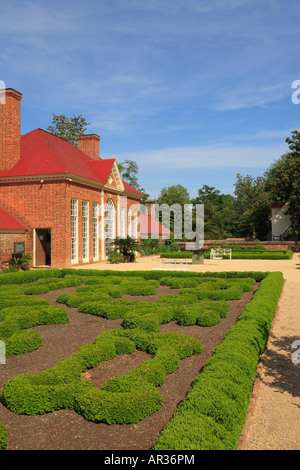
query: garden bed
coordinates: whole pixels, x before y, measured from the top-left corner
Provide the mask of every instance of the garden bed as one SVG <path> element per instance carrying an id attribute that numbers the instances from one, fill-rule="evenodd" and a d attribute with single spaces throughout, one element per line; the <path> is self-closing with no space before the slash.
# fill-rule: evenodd
<path id="1" fill-rule="evenodd" d="M 187 326 L 180 325 L 178 321 L 173 320 L 160 325 L 159 330 L 162 334 L 171 332 L 182 333 L 202 342 L 203 348 L 201 353 L 181 359 L 179 368 L 170 373 L 157 388 L 163 400 L 163 404 L 157 411 L 138 422 L 126 425 L 98 423 L 85 419 L 73 410 L 57 410 L 51 413 L 33 416 L 15 414 L 2 404 L 0 406 L 0 420 L 6 425 L 8 433 L 8 449 L 74 449 L 145 450 L 155 447 L 159 433 L 163 430 L 174 414 L 179 403 L 183 401 L 192 388 L 193 383 L 217 346 L 221 343 L 224 336 L 231 328 L 249 303 L 258 287 L 256 282 L 252 291 L 244 292 L 240 300 L 227 300 L 230 308 L 226 316 L 213 326 L 208 327 L 191 324 Z M 77 308 L 64 305 L 69 317 L 69 323 L 38 326 L 32 327 L 42 335 L 42 344 L 37 350 L 24 354 L 8 357 L 6 366 L 0 366 L 1 380 L 0 387 L 11 378 L 23 373 L 36 373 L 53 367 L 62 359 L 73 355 L 81 345 L 93 344 L 96 336 L 101 332 L 121 328 L 125 318 L 109 319 L 81 312 Z M 152 355 L 145 351 L 136 350 L 131 354 L 121 354 L 83 372 L 82 378 L 100 388 L 108 379 L 132 370 Z M 151 296 L 123 294 L 121 298 L 133 299 L 156 303 L 159 297 L 179 294 L 181 289 L 161 284 Z M 75 293 L 78 287 L 74 286 L 35 295 L 35 297 L 46 299 L 51 305 L 62 306 L 56 302 L 59 293 Z M 121 297 L 116 297 L 111 302 L 118 302 Z"/>

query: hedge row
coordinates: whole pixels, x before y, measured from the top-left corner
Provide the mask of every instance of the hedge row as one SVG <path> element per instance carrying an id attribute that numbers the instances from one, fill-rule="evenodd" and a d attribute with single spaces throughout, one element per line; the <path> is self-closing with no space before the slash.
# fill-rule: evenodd
<path id="1" fill-rule="evenodd" d="M 260 287 L 246 307 L 236 323 L 226 334 L 222 342 L 214 351 L 212 356 L 207 362 L 205 367 L 194 382 L 191 390 L 183 401 L 178 407 L 172 419 L 160 433 L 154 450 L 228 450 L 237 448 L 239 437 L 243 429 L 252 392 L 253 383 L 256 377 L 259 357 L 265 349 L 274 316 L 276 312 L 276 307 L 283 285 L 283 278 L 282 273 L 275 272 L 268 275 L 261 283 Z"/>
<path id="2" fill-rule="evenodd" d="M 107 297 L 99 295 L 98 299 L 95 297 L 87 300 L 86 296 L 82 296 L 75 293 L 70 293 L 66 294 L 60 294 L 57 299 L 57 302 L 64 303 L 70 306 L 78 306 L 79 312 L 98 316 L 109 319 L 123 319 L 123 324 L 124 328 L 137 328 L 153 332 L 159 332 L 159 325 L 165 323 L 172 321 L 177 321 L 182 325 L 198 324 L 200 326 L 211 326 L 220 322 L 221 318 L 226 317 L 230 307 L 228 303 L 224 301 L 212 301 L 208 300 L 198 301 L 196 296 L 192 295 L 181 295 L 177 294 L 168 296 L 161 296 L 156 303 L 133 299 L 134 300 L 123 299 L 113 302 Z"/>
<path id="3" fill-rule="evenodd" d="M 103 332 L 96 337 L 94 344 L 88 344 L 83 346 L 73 355 L 58 362 L 56 366 L 37 374 L 22 374 L 15 377 L 6 382 L 3 387 L 1 397 L 3 404 L 15 413 L 30 415 L 42 414 L 62 409 L 72 409 L 88 420 L 110 424 L 121 424 L 136 423 L 158 410 L 162 405 L 162 398 L 156 387 L 164 382 L 166 376 L 178 368 L 181 359 L 201 353 L 203 349 L 202 344 L 197 340 L 189 336 L 175 333 L 151 334 L 138 329 L 128 330 L 120 329 Z M 136 348 L 154 355 L 153 359 L 144 361 L 132 371 L 109 380 L 99 390 L 90 382 L 81 378 L 82 373 L 88 369 L 95 367 L 102 362 L 113 358 L 118 354 L 131 354 Z"/>
<path id="4" fill-rule="evenodd" d="M 0 424 L 0 450 L 4 450 L 7 446 L 8 442 L 8 435 L 7 430 L 5 426 L 1 421 Z"/>
<path id="5" fill-rule="evenodd" d="M 245 251 L 240 250 L 236 251 L 233 251 L 231 255 L 231 259 L 272 259 L 276 260 L 285 259 L 291 259 L 293 252 L 292 250 L 266 250 L 258 251 L 260 250 Z M 178 259 L 176 258 L 185 259 L 191 259 L 194 252 L 188 251 L 184 251 L 182 252 L 162 253 L 159 258 L 165 258 Z M 210 259 L 210 250 L 204 250 L 204 259 Z"/>
<path id="6" fill-rule="evenodd" d="M 32 307 L 20 304 L 19 306 L 12 306 L 0 310 L 0 340 L 5 342 L 5 352 L 6 356 L 21 354 L 38 349 L 42 343 L 42 338 L 39 332 L 34 330 L 28 329 L 38 325 L 47 325 L 68 323 L 69 319 L 66 310 L 60 307 L 54 306 L 42 305 L 38 307 L 36 305 Z"/>
<path id="7" fill-rule="evenodd" d="M 0 273 L 0 285 L 5 284 L 21 284 L 26 283 L 33 282 L 41 278 L 48 278 L 50 277 L 55 278 L 59 278 L 63 276 L 62 270 L 57 269 L 53 268 L 54 269 L 38 270 L 31 270 L 18 272 L 6 273 Z"/>
<path id="8" fill-rule="evenodd" d="M 61 270 L 62 277 L 69 275 L 74 275 L 81 276 L 83 283 L 86 277 L 91 278 L 91 277 L 102 278 L 112 277 L 116 276 L 120 278 L 142 278 L 145 280 L 159 280 L 164 277 L 166 277 L 166 272 L 161 270 L 137 271 L 128 272 L 124 271 L 119 271 L 88 269 L 80 270 L 82 269 L 66 268 Z M 247 271 L 243 272 L 237 271 L 215 272 L 206 272 L 202 273 L 181 271 L 168 271 L 167 276 L 170 277 L 178 277 L 182 278 L 187 277 L 193 277 L 200 278 L 198 277 L 225 278 L 241 278 L 248 277 L 253 278 L 258 282 L 265 278 L 268 272 L 252 271 Z"/>

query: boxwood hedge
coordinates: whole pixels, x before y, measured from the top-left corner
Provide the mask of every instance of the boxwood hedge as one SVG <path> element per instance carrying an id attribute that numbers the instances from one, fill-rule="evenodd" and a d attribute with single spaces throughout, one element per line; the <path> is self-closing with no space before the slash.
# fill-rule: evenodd
<path id="1" fill-rule="evenodd" d="M 276 311 L 276 307 L 283 285 L 283 273 L 275 272 L 269 274 L 261 283 L 260 287 L 235 324 L 226 334 L 221 344 L 217 347 L 201 372 L 194 382 L 191 390 L 179 405 L 172 419 L 160 433 L 154 449 L 159 450 L 218 450 L 236 449 L 244 425 L 252 391 L 253 383 L 256 377 L 259 357 L 265 349 L 273 319 Z"/>
<path id="2" fill-rule="evenodd" d="M 186 335 L 171 333 L 162 334 L 156 333 L 151 334 L 139 329 L 128 330 L 120 329 L 103 332 L 97 336 L 94 343 L 82 346 L 75 354 L 58 362 L 56 366 L 40 373 L 30 374 L 21 374 L 9 380 L 4 384 L 1 395 L 1 399 L 4 405 L 17 414 L 25 414 L 29 415 L 42 414 L 61 409 L 72 409 L 87 419 L 96 422 L 103 422 L 109 424 L 120 424 L 135 423 L 158 410 L 162 405 L 162 398 L 156 387 L 164 382 L 167 375 L 179 367 L 180 359 L 195 354 L 200 354 L 203 348 L 201 342 Z M 81 374 L 88 369 L 94 367 L 103 361 L 112 359 L 118 354 L 129 354 L 137 348 L 154 355 L 153 359 L 144 361 L 136 368 L 128 373 L 110 380 L 99 390 L 90 382 L 82 379 Z"/>

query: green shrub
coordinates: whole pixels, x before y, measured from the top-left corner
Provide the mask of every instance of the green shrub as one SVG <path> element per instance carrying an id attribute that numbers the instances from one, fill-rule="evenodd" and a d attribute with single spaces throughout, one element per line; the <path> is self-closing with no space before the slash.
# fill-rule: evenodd
<path id="1" fill-rule="evenodd" d="M 21 374 L 5 382 L 1 395 L 2 403 L 14 413 L 30 415 L 42 414 L 61 409 L 72 409 L 88 420 L 110 424 L 124 424 L 135 423 L 158 410 L 162 404 L 162 398 L 156 387 L 164 382 L 166 375 L 176 370 L 179 366 L 180 358 L 195 354 L 199 354 L 202 350 L 202 344 L 197 340 L 188 336 L 169 333 L 164 335 L 157 333 L 150 334 L 136 329 L 132 330 L 119 329 L 106 331 L 97 336 L 94 343 L 81 346 L 77 352 L 68 358 L 59 361 L 57 365 L 40 373 L 30 374 Z M 143 362 L 133 370 L 123 376 L 114 378 L 103 385 L 102 389 L 98 390 L 93 384 L 81 378 L 82 372 L 116 356 L 117 353 L 130 352 L 139 347 L 146 351 L 151 350 L 154 358 Z"/>
<path id="2" fill-rule="evenodd" d="M 1 421 L 0 423 L 0 450 L 2 450 L 6 449 L 8 442 L 8 434 L 5 426 Z"/>
<path id="3" fill-rule="evenodd" d="M 128 294 L 133 296 L 137 296 L 146 295 L 144 296 L 150 295 L 154 295 L 158 292 L 156 292 L 156 287 L 151 285 L 130 283 L 131 284 L 123 283 L 120 286 L 120 287 L 122 294 Z"/>
<path id="4" fill-rule="evenodd" d="M 66 310 L 60 307 L 54 306 L 30 307 L 21 305 L 18 307 L 9 307 L 1 310 L 0 319 L 0 339 L 5 342 L 6 352 L 6 356 L 21 354 L 38 349 L 42 343 L 41 335 L 36 330 L 29 330 L 29 328 L 39 325 L 61 324 L 69 322 L 69 319 Z"/>
<path id="5" fill-rule="evenodd" d="M 50 290 L 48 286 L 44 285 L 34 285 L 36 286 L 31 286 L 24 289 L 24 294 L 27 295 L 36 295 L 46 293 Z"/>
<path id="6" fill-rule="evenodd" d="M 215 300 L 240 300 L 243 293 L 243 289 L 239 286 L 233 286 L 226 289 L 214 289 L 210 286 L 206 286 L 207 282 L 203 287 L 193 288 L 180 289 L 179 294 L 183 294 L 185 296 L 186 294 L 191 295 L 189 294 L 196 295 L 198 300 L 206 299 Z"/>
<path id="7" fill-rule="evenodd" d="M 238 445 L 238 440 L 243 428 L 251 396 L 253 383 L 256 377 L 258 360 L 265 348 L 268 338 L 272 322 L 276 312 L 276 307 L 283 285 L 283 277 L 281 273 L 273 272 L 263 279 L 258 290 L 245 308 L 235 325 L 226 333 L 222 342 L 215 350 L 203 369 L 194 382 L 191 390 L 178 407 L 172 419 L 159 435 L 154 450 L 170 449 L 175 450 L 194 449 L 192 450 L 236 449 Z"/>
<path id="8" fill-rule="evenodd" d="M 138 312 L 130 312 L 125 314 L 122 325 L 125 328 L 136 328 L 144 330 L 148 332 L 159 332 L 159 326 L 160 324 L 156 315 L 155 312 L 146 313 L 145 315 L 142 315 Z"/>

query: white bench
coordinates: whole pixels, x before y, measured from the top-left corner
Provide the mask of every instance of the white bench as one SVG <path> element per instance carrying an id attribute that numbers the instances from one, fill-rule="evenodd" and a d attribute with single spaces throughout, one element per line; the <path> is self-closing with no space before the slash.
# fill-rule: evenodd
<path id="1" fill-rule="evenodd" d="M 230 260 L 232 256 L 232 249 L 221 248 L 215 249 L 212 248 L 210 254 L 210 259 L 219 260 L 223 259 L 224 256 L 228 256 Z"/>
<path id="2" fill-rule="evenodd" d="M 191 263 L 187 261 L 189 260 L 187 259 L 161 259 L 159 260 L 152 260 L 152 270 L 175 270 L 188 271 Z"/>

